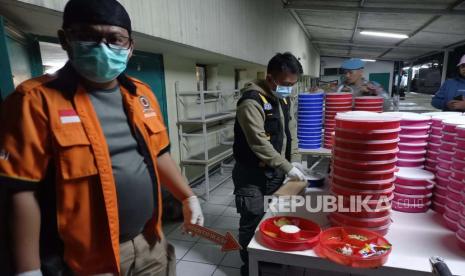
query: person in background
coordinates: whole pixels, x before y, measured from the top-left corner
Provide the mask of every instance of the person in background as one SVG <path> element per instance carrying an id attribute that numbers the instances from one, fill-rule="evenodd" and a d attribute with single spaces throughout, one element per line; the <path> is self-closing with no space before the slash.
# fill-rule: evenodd
<path id="1" fill-rule="evenodd" d="M 457 65 L 458 73 L 454 79 L 450 79 L 446 80 L 432 99 L 431 104 L 434 107 L 440 109 L 444 111 L 465 111 L 465 55 L 463 55 Z"/>
<path id="2" fill-rule="evenodd" d="M 340 86 L 339 91 L 346 92 L 352 92 L 354 97 L 365 96 L 380 96 L 384 98 L 384 110 L 386 111 L 390 109 L 391 105 L 390 97 L 383 87 L 379 83 L 372 81 L 368 81 L 363 77 L 365 62 L 358 58 L 353 58 L 346 60 L 342 63 L 341 68 L 343 70 L 344 78 L 344 83 Z"/>
<path id="3" fill-rule="evenodd" d="M 134 42 L 131 36 L 131 21 L 124 7 L 117 0 L 69 0 L 64 9 L 62 29 L 58 31 L 61 46 L 68 53 L 69 61 L 56 75 L 46 75 L 23 82 L 2 104 L 0 135 L 0 183 L 8 188 L 11 196 L 12 240 L 13 256 L 17 274 L 26 276 L 55 275 L 175 275 L 175 263 L 174 248 L 166 242 L 161 225 L 162 208 L 161 183 L 183 204 L 184 225 L 203 224 L 203 217 L 198 199 L 193 193 L 169 153 L 170 143 L 157 100 L 149 86 L 123 73 L 134 49 Z"/>
<path id="4" fill-rule="evenodd" d="M 282 184 L 286 175 L 292 180 L 304 180 L 304 174 L 290 163 L 291 147 L 291 133 L 289 128 L 290 114 L 290 102 L 288 98 L 299 77 L 303 72 L 300 62 L 290 53 L 278 53 L 268 63 L 266 79 L 261 81 L 257 80 L 246 84 L 238 103 L 234 128 L 234 138 L 233 151 L 236 162 L 232 174 L 235 190 L 237 211 L 240 215 L 239 230 L 239 242 L 242 247 L 240 254 L 244 264 L 241 268 L 241 275 L 248 275 L 248 260 L 247 247 L 254 234 L 257 227 L 264 214 L 264 196 L 273 194 Z"/>

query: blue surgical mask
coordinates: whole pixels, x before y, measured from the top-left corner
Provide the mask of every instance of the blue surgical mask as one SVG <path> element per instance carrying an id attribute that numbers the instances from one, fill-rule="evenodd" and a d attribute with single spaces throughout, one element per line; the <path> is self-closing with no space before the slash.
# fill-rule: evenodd
<path id="1" fill-rule="evenodd" d="M 83 77 L 91 81 L 98 83 L 103 83 L 111 81 L 117 78 L 126 68 L 130 50 L 122 48 L 120 49 L 111 49 L 104 43 L 96 44 L 92 42 L 75 41 L 71 43 L 72 53 L 72 58 L 71 62 L 76 71 Z"/>
<path id="2" fill-rule="evenodd" d="M 278 98 L 285 98 L 290 96 L 292 92 L 292 86 L 284 86 L 276 84 L 275 80 L 274 82 L 276 86 L 276 90 L 272 91 Z"/>

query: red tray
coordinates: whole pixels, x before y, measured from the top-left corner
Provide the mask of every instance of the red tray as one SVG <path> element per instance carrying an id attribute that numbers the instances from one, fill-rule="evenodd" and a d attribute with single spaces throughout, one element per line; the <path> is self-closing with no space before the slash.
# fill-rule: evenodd
<path id="1" fill-rule="evenodd" d="M 383 190 L 391 188 L 395 179 L 394 177 L 390 179 L 382 180 L 363 180 L 346 178 L 342 176 L 340 176 L 336 174 L 332 174 L 333 177 L 332 177 L 331 181 L 337 185 L 348 188 L 352 189 L 356 189 L 379 190 Z"/>
<path id="2" fill-rule="evenodd" d="M 361 218 L 353 216 L 352 217 L 352 213 L 343 213 L 345 214 L 333 212 L 329 216 L 329 217 L 343 224 L 349 225 L 355 227 L 365 228 L 370 228 L 381 227 L 391 222 L 391 218 L 389 214 L 383 217 L 375 218 Z"/>
<path id="3" fill-rule="evenodd" d="M 358 140 L 391 140 L 398 139 L 400 128 L 390 129 L 391 130 L 375 131 L 367 132 L 347 129 L 337 128 L 336 127 L 337 136 L 338 138 Z"/>
<path id="4" fill-rule="evenodd" d="M 273 217 L 267 219 L 260 224 L 259 229 L 262 242 L 266 246 L 276 250 L 287 251 L 300 251 L 310 249 L 317 245 L 321 231 L 321 229 L 319 225 L 312 221 L 298 217 L 286 216 L 279 216 Z M 279 237 L 279 227 L 274 224 L 273 222 L 282 218 L 285 218 L 292 222 L 292 224 L 298 226 L 301 230 L 301 239 L 284 239 Z"/>
<path id="5" fill-rule="evenodd" d="M 395 168 L 396 163 L 397 159 L 395 158 L 391 160 L 383 161 L 355 161 L 351 159 L 346 159 L 342 158 L 334 157 L 332 163 L 333 161 L 333 165 L 339 166 L 345 168 L 354 170 L 367 171 L 371 171 L 390 170 L 394 168 Z M 337 142 L 336 141 L 336 146 L 338 146 Z"/>
<path id="6" fill-rule="evenodd" d="M 396 167 L 395 166 L 392 168 L 388 170 L 378 171 L 368 171 L 352 170 L 341 167 L 334 165 L 332 167 L 334 173 L 343 177 L 352 179 L 363 180 L 381 180 L 392 179 L 394 176 L 394 172 L 396 171 Z"/>
<path id="7" fill-rule="evenodd" d="M 387 151 L 353 151 L 345 149 L 339 147 L 335 147 L 333 155 L 340 158 L 349 159 L 360 161 L 382 161 L 391 160 L 395 158 L 396 158 L 397 152 L 400 150 L 396 149 Z"/>

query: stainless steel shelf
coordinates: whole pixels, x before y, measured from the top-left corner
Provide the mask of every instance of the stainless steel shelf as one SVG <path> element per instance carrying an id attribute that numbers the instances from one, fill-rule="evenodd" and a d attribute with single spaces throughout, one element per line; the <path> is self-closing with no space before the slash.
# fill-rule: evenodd
<path id="1" fill-rule="evenodd" d="M 210 114 L 206 115 L 204 120 L 200 117 L 189 118 L 185 118 L 181 120 L 178 121 L 179 124 L 195 124 L 210 123 L 219 121 L 224 120 L 229 120 L 234 118 L 235 117 L 235 113 L 229 112 L 220 112 L 218 113 Z"/>
<path id="2" fill-rule="evenodd" d="M 190 156 L 186 158 L 187 159 L 181 161 L 182 164 L 199 165 L 204 165 L 208 164 L 209 165 L 217 163 L 231 156 L 232 156 L 232 148 L 229 146 L 223 145 L 219 145 L 208 150 L 208 158 L 209 159 L 205 160 L 205 153 L 203 152 L 196 155 Z"/>
<path id="3" fill-rule="evenodd" d="M 232 129 L 233 125 L 229 124 L 222 124 L 211 127 L 208 127 L 206 131 L 206 135 L 211 135 L 219 133 L 229 129 Z M 182 136 L 187 137 L 203 137 L 204 135 L 203 131 L 204 130 L 200 129 L 198 130 L 197 130 L 189 132 L 185 132 L 181 134 Z"/>

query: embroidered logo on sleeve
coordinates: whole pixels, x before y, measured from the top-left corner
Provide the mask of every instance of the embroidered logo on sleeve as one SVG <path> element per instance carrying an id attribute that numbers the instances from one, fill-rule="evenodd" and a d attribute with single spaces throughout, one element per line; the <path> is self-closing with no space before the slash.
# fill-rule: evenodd
<path id="1" fill-rule="evenodd" d="M 148 99 L 144 96 L 140 96 L 139 98 L 139 102 L 140 102 L 143 109 L 144 117 L 146 118 L 153 117 L 157 116 L 156 112 L 155 112 L 151 106 L 151 105 Z"/>
<path id="2" fill-rule="evenodd" d="M 9 152 L 3 149 L 1 150 L 0 151 L 0 160 L 5 160 L 6 162 L 9 158 L 9 154 L 10 156 Z"/>
<path id="3" fill-rule="evenodd" d="M 59 110 L 59 114 L 60 120 L 62 124 L 75 123 L 81 122 L 81 121 L 75 110 L 71 109 L 61 109 L 63 110 Z"/>

